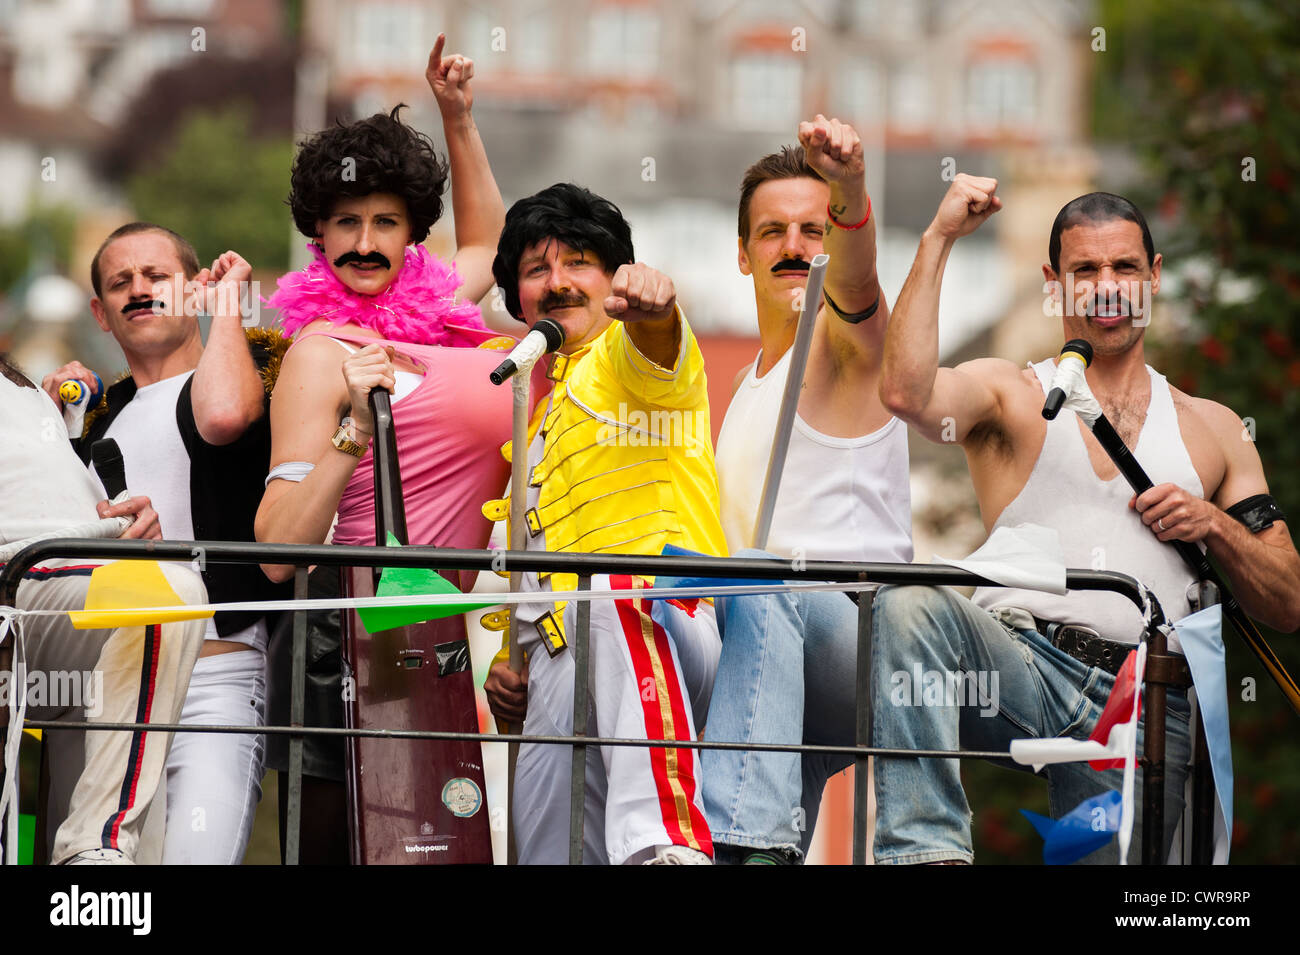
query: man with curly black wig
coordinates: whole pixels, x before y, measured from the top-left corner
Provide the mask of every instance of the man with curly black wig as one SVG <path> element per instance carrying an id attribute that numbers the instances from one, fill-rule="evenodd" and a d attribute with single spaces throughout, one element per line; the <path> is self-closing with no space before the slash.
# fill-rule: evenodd
<path id="1" fill-rule="evenodd" d="M 538 413 L 543 423 L 530 447 L 529 550 L 657 554 L 669 544 L 712 555 L 724 554 L 703 358 L 668 277 L 635 260 L 629 227 L 615 204 L 573 184 L 558 184 L 515 204 L 507 215 L 493 270 L 511 315 L 531 326 L 544 317 L 563 325 L 567 337 L 550 370 L 555 387 Z M 706 601 L 593 600 L 590 615 L 593 728 L 595 736 L 694 739 L 694 714 L 705 713 L 721 646 L 713 609 Z M 610 747 L 588 762 L 584 860 L 595 863 L 709 864 L 713 851 L 700 793 L 697 757 L 691 749 Z M 495 713 L 523 723 L 527 735 L 568 735 L 572 730 L 574 668 L 565 634 L 574 632 L 576 604 L 542 600 L 518 607 L 520 639 L 528 661 L 523 674 L 512 673 L 504 656 L 493 667 L 486 687 Z M 521 745 L 513 796 L 519 862 L 562 863 L 567 859 L 570 761 L 567 747 Z M 577 584 L 571 574 L 554 574 L 542 581 L 526 574 L 525 589 L 567 591 Z M 639 577 L 600 575 L 592 588 L 642 589 L 648 583 Z M 505 501 L 493 501 L 486 510 L 505 515 Z"/>
<path id="2" fill-rule="evenodd" d="M 484 549 L 492 527 L 487 518 L 464 504 L 504 487 L 509 470 L 498 449 L 510 434 L 510 395 L 489 385 L 488 375 L 501 356 L 475 347 L 494 338 L 481 321 L 476 303 L 493 284 L 490 268 L 505 209 L 471 113 L 473 61 L 458 55 L 442 56 L 445 37 L 438 36 L 425 74 L 441 113 L 448 159 L 439 158 L 429 138 L 400 121 L 399 110 L 323 130 L 304 143 L 293 167 L 289 201 L 297 228 L 310 239 L 315 261 L 304 270 L 284 276 L 270 302 L 294 343 L 285 357 L 272 400 L 272 465 L 256 525 L 258 540 L 315 544 L 325 542 L 337 511 L 334 543 L 374 544 L 374 500 L 371 459 L 367 451 L 373 427 L 367 396 L 374 386 L 392 391 L 395 426 L 402 437 L 401 464 L 410 543 Z M 307 740 L 307 793 L 319 782 L 341 808 L 342 787 L 321 782 L 343 780 L 342 748 Z M 440 217 L 449 175 L 457 251 L 447 264 L 420 245 Z M 338 672 L 318 680 L 319 724 L 342 720 Z M 346 827 L 329 822 L 316 831 L 346 840 Z M 272 719 L 288 680 L 273 680 Z M 271 751 L 269 764 L 287 769 L 287 753 Z M 347 842 L 337 840 L 323 860 L 340 858 Z M 268 567 L 274 580 L 290 577 L 292 567 Z M 311 851 L 320 841 L 305 834 L 303 848 Z"/>

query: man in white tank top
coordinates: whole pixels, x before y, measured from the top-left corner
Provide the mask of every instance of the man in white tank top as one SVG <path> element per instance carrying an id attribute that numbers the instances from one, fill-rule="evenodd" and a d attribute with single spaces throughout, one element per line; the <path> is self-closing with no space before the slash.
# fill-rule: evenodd
<path id="1" fill-rule="evenodd" d="M 1300 627 L 1300 561 L 1282 515 L 1271 502 L 1259 455 L 1231 409 L 1175 390 L 1144 363 L 1143 339 L 1152 297 L 1159 290 L 1161 263 L 1142 214 L 1124 198 L 1096 192 L 1067 203 L 1053 224 L 1044 276 L 1061 307 L 1064 339 L 1087 339 L 1096 355 L 1086 379 L 1101 408 L 1156 484 L 1136 499 L 1093 436 L 1070 411 L 1048 424 L 1041 415 L 1052 360 L 1026 370 L 992 357 L 939 369 L 936 319 L 942 274 L 955 240 L 974 231 L 1001 207 L 995 179 L 957 175 L 922 240 L 890 325 L 880 388 L 885 405 L 932 441 L 959 441 L 965 451 L 986 529 L 1028 522 L 1057 528 L 1069 566 L 1095 566 L 1096 548 L 1104 548 L 1105 568 L 1134 575 L 1154 592 L 1171 622 L 1188 613 L 1187 586 L 1194 580 L 1167 541 L 1180 540 L 1203 545 L 1221 562 L 1245 611 L 1283 632 Z M 886 747 L 1005 750 L 1013 738 L 1066 736 L 1087 739 L 1113 687 L 1113 671 L 1142 633 L 1137 611 L 1112 595 L 1072 594 L 1063 597 L 1002 589 L 979 590 L 973 603 L 944 588 L 882 588 L 875 602 L 874 745 Z M 970 815 L 956 760 L 877 760 L 875 778 L 878 812 L 874 850 L 877 863 L 971 862 Z M 998 688 L 993 700 L 971 705 L 910 706 L 893 688 L 919 664 L 924 671 L 975 676 Z M 1187 692 L 1170 689 L 1166 744 L 1165 851 L 1180 817 L 1189 746 Z M 1119 770 L 1096 773 L 1083 763 L 1047 768 L 1053 817 L 1118 784 Z M 1115 861 L 1114 842 L 1085 861 Z M 1142 838 L 1135 833 L 1129 861 L 1135 861 Z M 1075 294 L 1061 302 L 1063 286 Z"/>
<path id="2" fill-rule="evenodd" d="M 782 557 L 907 562 L 912 559 L 907 428 L 878 401 L 880 363 L 888 310 L 877 279 L 875 225 L 865 185 L 861 142 L 852 127 L 821 115 L 799 126 L 800 147 L 788 147 L 753 164 L 742 181 L 739 226 L 739 268 L 753 279 L 762 351 L 738 378 L 717 445 L 723 529 L 732 555 L 760 556 L 750 548 L 810 261 L 823 250 L 831 257 L 766 552 Z M 838 592 L 729 598 L 718 602 L 724 642 L 705 734 L 711 739 L 765 743 L 853 743 L 856 605 Z M 826 780 L 850 760 L 793 754 L 705 750 L 702 759 L 705 805 L 719 861 L 777 863 L 796 860 L 807 848 Z"/>
<path id="3" fill-rule="evenodd" d="M 252 539 L 252 521 L 269 452 L 267 397 L 244 331 L 239 303 L 252 271 L 247 261 L 229 250 L 203 270 L 190 243 L 172 231 L 150 223 L 130 223 L 109 234 L 92 261 L 92 311 L 99 326 L 118 341 L 130 369 L 130 377 L 108 389 L 102 418 L 88 421 L 80 446 L 84 460 L 96 438 L 115 439 L 121 450 L 129 490 L 150 497 L 166 540 Z M 239 864 L 243 859 L 260 793 L 265 737 L 238 734 L 182 733 L 176 736 L 166 763 L 167 823 L 162 860 L 163 864 Z M 180 723 L 259 725 L 264 722 L 267 627 L 263 614 L 219 614 L 209 619 Z M 215 602 L 276 597 L 257 566 L 213 565 L 203 570 L 211 599 Z M 58 405 L 60 382 L 75 378 L 94 388 L 94 375 L 76 361 L 45 377 L 43 388 Z M 205 348 L 196 314 L 201 309 L 213 316 Z"/>

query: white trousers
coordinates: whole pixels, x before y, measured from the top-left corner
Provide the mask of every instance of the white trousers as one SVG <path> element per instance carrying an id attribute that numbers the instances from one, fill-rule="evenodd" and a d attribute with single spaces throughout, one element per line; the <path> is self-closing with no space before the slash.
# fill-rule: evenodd
<path id="1" fill-rule="evenodd" d="M 53 699 L 27 709 L 28 719 L 109 722 L 175 722 L 179 719 L 191 672 L 201 646 L 206 620 L 193 620 L 158 625 L 75 631 L 66 615 L 24 620 L 22 638 L 27 673 L 66 686 L 74 674 L 88 675 L 96 698 L 74 701 Z M 145 815 L 159 784 L 172 735 L 152 732 L 50 730 L 42 736 L 48 749 L 51 780 L 49 823 L 55 837 L 50 859 L 55 865 L 84 850 L 102 848 L 121 850 L 129 860 L 136 857 Z M 91 572 L 100 562 L 53 560 L 31 570 L 18 589 L 18 607 L 34 610 L 82 610 Z M 186 603 L 205 603 L 207 597 L 200 577 L 183 564 L 161 563 L 162 572 L 174 592 Z"/>
<path id="2" fill-rule="evenodd" d="M 201 864 L 236 865 L 243 860 L 261 793 L 265 746 L 265 735 L 201 733 L 177 733 L 166 766 L 167 813 L 162 864 Z M 266 693 L 266 654 L 252 649 L 201 657 L 195 664 L 180 723 L 204 725 L 260 725 L 264 722 Z"/>
<path id="3" fill-rule="evenodd" d="M 692 602 L 693 613 L 661 600 L 628 599 L 591 601 L 589 707 L 588 734 L 607 737 L 654 739 L 696 739 L 695 713 L 705 714 L 722 645 L 712 605 Z M 657 846 L 684 845 L 712 855 L 712 843 L 703 810 L 698 751 L 690 749 L 613 746 L 587 752 L 583 862 L 590 864 L 620 864 L 644 861 Z M 520 746 L 514 791 L 514 823 L 520 864 L 565 864 L 568 858 L 572 750 L 568 745 L 526 744 Z M 574 666 L 572 646 L 576 637 L 576 601 L 564 609 L 564 627 L 570 646 L 554 658 L 547 654 L 531 625 L 524 624 L 520 642 L 529 655 L 528 707 L 523 732 L 528 735 L 570 735 L 572 731 Z M 594 576 L 592 589 L 631 587 L 630 577 Z"/>

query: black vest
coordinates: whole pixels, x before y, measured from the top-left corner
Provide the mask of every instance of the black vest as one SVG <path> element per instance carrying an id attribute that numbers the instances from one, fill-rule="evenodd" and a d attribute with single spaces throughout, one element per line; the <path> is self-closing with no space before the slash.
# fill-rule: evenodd
<path id="1" fill-rule="evenodd" d="M 195 422 L 191 396 L 192 376 L 182 387 L 176 406 L 176 422 L 190 458 L 189 481 L 190 505 L 195 540 L 254 542 L 254 519 L 263 494 L 270 456 L 269 396 L 265 397 L 263 415 L 235 441 L 226 446 L 212 446 L 201 438 Z M 287 599 L 292 596 L 291 584 L 274 585 L 256 564 L 222 564 L 207 559 L 203 575 L 210 602 Z M 83 463 L 90 464 L 92 444 L 103 436 L 119 412 L 133 399 L 137 388 L 130 376 L 107 389 L 107 409 L 90 422 L 81 438 L 72 443 Z M 251 625 L 267 614 L 255 611 L 217 612 L 214 619 L 219 636 L 227 636 Z M 276 621 L 268 618 L 268 628 Z"/>

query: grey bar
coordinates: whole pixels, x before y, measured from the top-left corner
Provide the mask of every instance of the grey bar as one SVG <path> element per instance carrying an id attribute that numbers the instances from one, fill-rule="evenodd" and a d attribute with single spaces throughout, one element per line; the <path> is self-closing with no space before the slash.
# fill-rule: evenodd
<path id="1" fill-rule="evenodd" d="M 859 747 L 870 747 L 872 740 L 872 714 L 870 688 L 874 589 L 861 592 L 858 607 L 858 636 L 855 699 L 855 740 Z M 852 861 L 854 865 L 865 865 L 868 794 L 868 755 L 860 754 L 855 757 L 853 816 L 853 844 Z"/>
<path id="2" fill-rule="evenodd" d="M 751 546 L 760 550 L 766 549 L 797 407 L 801 393 L 814 328 L 820 307 L 825 274 L 829 256 L 820 252 L 812 260 L 806 283 L 803 306 L 796 330 L 795 340 L 791 347 L 791 362 L 780 406 Z"/>
<path id="3" fill-rule="evenodd" d="M 581 600 L 577 602 L 575 634 L 571 647 L 574 657 L 574 690 L 573 737 L 571 786 L 569 865 L 582 865 L 583 859 L 585 801 L 585 778 L 587 747 L 581 740 L 587 735 L 590 629 L 590 600 Z M 591 578 L 585 575 L 579 577 L 577 590 L 591 590 Z"/>
<path id="4" fill-rule="evenodd" d="M 285 852 L 285 865 L 299 864 L 302 791 L 303 737 L 295 736 L 290 738 Z M 307 611 L 295 610 L 294 615 L 292 660 L 290 726 L 302 728 L 305 714 L 305 668 Z M 308 597 L 308 569 L 303 566 L 295 567 L 294 598 L 300 600 Z"/>

